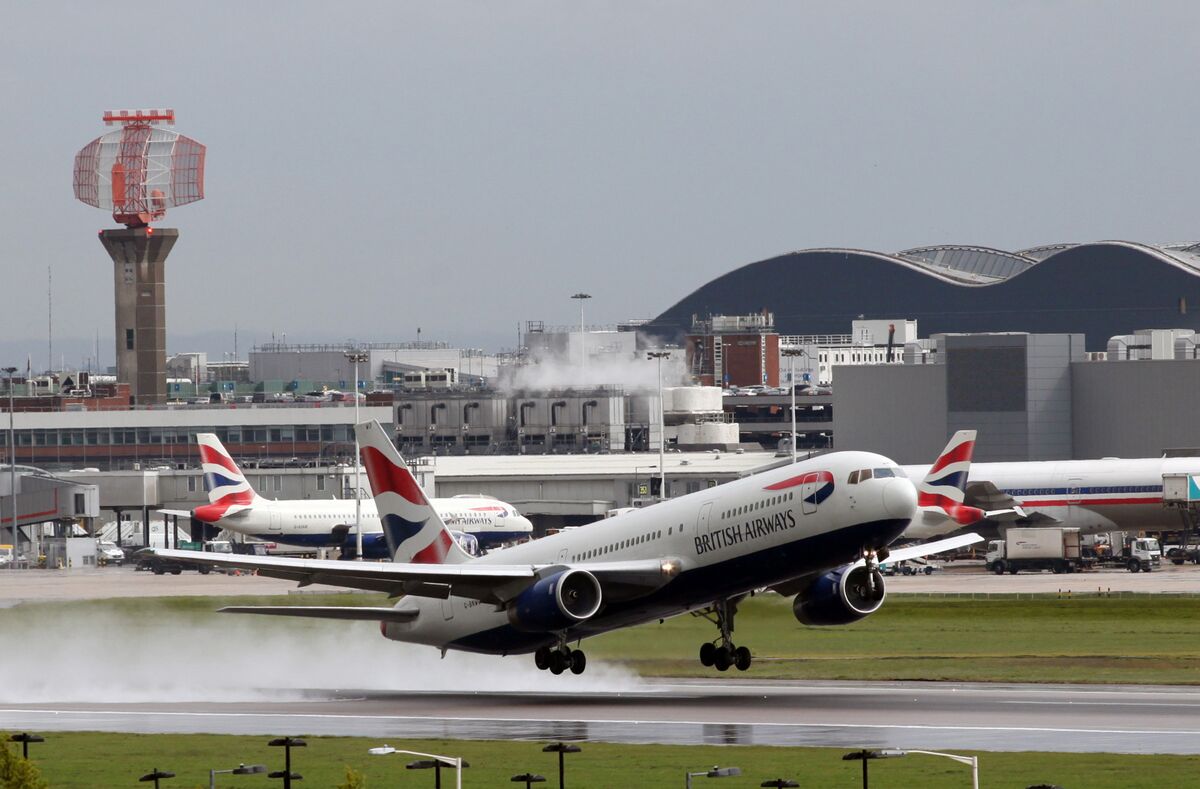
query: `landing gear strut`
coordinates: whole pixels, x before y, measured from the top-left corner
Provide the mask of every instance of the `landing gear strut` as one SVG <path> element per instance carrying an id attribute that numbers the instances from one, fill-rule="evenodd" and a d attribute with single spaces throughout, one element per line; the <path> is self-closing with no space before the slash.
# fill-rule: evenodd
<path id="1" fill-rule="evenodd" d="M 548 670 L 555 675 L 559 675 L 568 669 L 574 674 L 578 675 L 583 673 L 586 668 L 587 662 L 585 653 L 580 650 L 573 650 L 564 642 L 552 647 L 543 646 L 536 650 L 534 657 L 537 668 L 541 670 Z"/>
<path id="2" fill-rule="evenodd" d="M 725 599 L 714 602 L 712 607 L 698 614 L 717 625 L 720 637 L 714 642 L 708 642 L 702 645 L 699 651 L 699 658 L 702 665 L 716 668 L 720 671 L 726 671 L 732 666 L 741 671 L 747 670 L 752 664 L 752 654 L 748 648 L 735 646 L 732 639 L 737 602 L 732 600 Z"/>

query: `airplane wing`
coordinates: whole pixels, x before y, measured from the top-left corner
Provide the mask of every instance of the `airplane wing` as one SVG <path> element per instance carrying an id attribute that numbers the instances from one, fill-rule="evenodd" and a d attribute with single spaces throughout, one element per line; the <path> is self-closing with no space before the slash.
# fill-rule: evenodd
<path id="1" fill-rule="evenodd" d="M 939 553 L 983 541 L 983 537 L 973 532 L 933 542 L 914 545 L 892 550 L 883 561 L 890 563 L 914 559 Z M 803 591 L 819 573 L 812 573 L 768 588 L 783 596 L 791 596 Z M 852 567 L 864 566 L 865 561 L 860 558 Z"/>
<path id="2" fill-rule="evenodd" d="M 415 610 L 400 610 L 388 607 L 326 606 L 231 606 L 218 609 L 218 612 L 286 616 L 294 616 L 340 620 L 345 621 L 361 621 L 406 623 L 414 620 L 419 612 Z"/>
<path id="3" fill-rule="evenodd" d="M 302 559 L 160 549 L 146 549 L 150 555 L 203 565 L 229 567 L 256 571 L 259 575 L 297 581 L 299 585 L 322 584 L 382 592 L 390 596 L 409 595 L 446 599 L 451 594 L 497 605 L 506 602 L 540 579 L 566 569 L 586 570 L 596 576 L 609 600 L 633 599 L 667 584 L 679 571 L 679 562 L 675 558 L 596 563 L 533 565 L 400 563 Z"/>
<path id="4" fill-rule="evenodd" d="M 886 562 L 899 562 L 923 557 L 955 549 L 983 541 L 983 537 L 974 533 L 970 533 L 938 541 L 910 546 L 890 551 Z M 863 563 L 861 559 L 857 564 L 861 565 Z"/>

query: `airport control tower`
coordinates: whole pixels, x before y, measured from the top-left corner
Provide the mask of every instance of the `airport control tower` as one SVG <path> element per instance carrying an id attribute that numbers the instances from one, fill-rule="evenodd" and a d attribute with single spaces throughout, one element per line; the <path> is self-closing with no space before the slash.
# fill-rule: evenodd
<path id="1" fill-rule="evenodd" d="M 135 405 L 159 404 L 166 400 L 165 262 L 178 237 L 178 229 L 150 227 L 151 222 L 162 219 L 167 209 L 203 199 L 205 146 L 160 125 L 174 125 L 174 109 L 106 111 L 103 117 L 104 123 L 121 127 L 88 143 L 75 157 L 73 185 L 75 197 L 86 204 L 111 211 L 115 221 L 126 228 L 101 230 L 99 236 L 114 265 L 116 358 L 118 380 L 130 384 Z"/>

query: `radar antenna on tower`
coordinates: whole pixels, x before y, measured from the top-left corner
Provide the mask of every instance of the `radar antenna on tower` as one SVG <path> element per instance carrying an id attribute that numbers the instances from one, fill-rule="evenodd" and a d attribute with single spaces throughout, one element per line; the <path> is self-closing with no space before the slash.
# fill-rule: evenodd
<path id="1" fill-rule="evenodd" d="M 114 265 L 115 332 L 118 381 L 130 384 L 133 402 L 137 405 L 163 403 L 166 399 L 165 261 L 179 235 L 175 228 L 152 229 L 150 223 L 163 219 L 167 209 L 204 199 L 205 146 L 172 130 L 163 128 L 161 124 L 174 125 L 175 113 L 172 109 L 106 110 L 102 120 L 108 125 L 121 127 L 91 141 L 75 156 L 73 178 L 74 197 L 88 205 L 106 210 L 126 228 L 100 230 L 100 238 Z"/>
<path id="2" fill-rule="evenodd" d="M 75 157 L 73 186 L 76 198 L 89 205 L 111 211 L 115 220 L 131 228 L 144 227 L 163 218 L 168 207 L 180 206 L 203 199 L 205 146 L 172 130 L 161 128 L 159 124 L 175 125 L 174 109 L 107 110 L 102 117 L 106 125 L 121 125 L 120 129 L 97 138 L 83 148 Z"/>

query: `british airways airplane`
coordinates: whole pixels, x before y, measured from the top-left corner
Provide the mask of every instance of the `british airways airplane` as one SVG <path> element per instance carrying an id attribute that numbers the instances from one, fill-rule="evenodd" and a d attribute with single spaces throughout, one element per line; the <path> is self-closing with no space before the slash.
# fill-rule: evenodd
<path id="1" fill-rule="evenodd" d="M 401 599 L 391 608 L 265 606 L 224 608 L 228 612 L 378 621 L 385 638 L 435 647 L 499 655 L 533 653 L 536 665 L 555 674 L 584 672 L 587 657 L 569 644 L 605 632 L 694 611 L 715 623 L 718 637 L 699 646 L 700 661 L 719 670 L 750 668 L 752 653 L 732 640 L 738 602 L 763 587 L 794 598 L 793 611 L 799 621 L 813 626 L 854 623 L 879 609 L 886 596 L 878 561 L 915 558 L 981 540 L 974 534 L 890 552 L 888 548 L 916 514 L 917 491 L 896 464 L 879 454 L 841 451 L 769 471 L 473 559 L 459 548 L 377 421 L 356 426 L 363 460 L 394 558 L 392 563 L 357 563 L 158 550 L 154 554 L 193 563 L 256 569 L 259 575 L 384 592 Z"/>
<path id="2" fill-rule="evenodd" d="M 947 480 L 948 486 L 958 488 L 957 511 L 965 517 L 975 515 L 975 520 L 932 519 L 927 523 L 916 521 L 905 537 L 926 538 L 948 534 L 968 525 L 971 529 L 1010 526 L 1062 526 L 1079 529 L 1084 534 L 1111 531 L 1171 530 L 1183 528 L 1180 513 L 1163 507 L 1163 475 L 1168 474 L 1200 475 L 1200 457 L 1163 457 L 1159 458 L 975 463 Z M 912 478 L 932 477 L 940 473 L 937 462 L 933 466 L 911 465 L 902 467 Z M 940 492 L 955 495 L 944 486 Z"/>
<path id="3" fill-rule="evenodd" d="M 184 515 L 240 534 L 284 544 L 308 547 L 336 547 L 353 552 L 356 545 L 355 524 L 355 503 L 353 499 L 270 500 L 258 495 L 232 457 L 215 434 L 199 433 L 197 439 L 209 502 L 190 511 L 162 510 L 168 514 Z M 474 536 L 482 549 L 531 538 L 532 524 L 511 505 L 483 495 L 432 499 L 431 503 L 441 520 L 453 529 Z M 363 555 L 367 558 L 390 558 L 374 501 L 363 500 L 360 505 L 363 525 Z"/>

